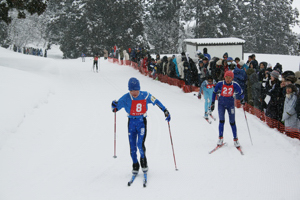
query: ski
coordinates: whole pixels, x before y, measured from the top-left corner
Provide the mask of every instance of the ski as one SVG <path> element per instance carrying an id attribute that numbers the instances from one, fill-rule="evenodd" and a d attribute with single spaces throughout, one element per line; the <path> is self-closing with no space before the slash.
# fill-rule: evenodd
<path id="1" fill-rule="evenodd" d="M 215 121 L 216 121 L 216 118 L 211 114 L 209 114 L 210 117 Z"/>
<path id="2" fill-rule="evenodd" d="M 244 155 L 243 150 L 242 152 L 241 147 L 236 147 L 237 149 L 241 154 L 242 155 Z"/>
<path id="3" fill-rule="evenodd" d="M 138 174 L 133 174 L 130 181 L 128 182 L 128 186 L 132 186 L 131 185 L 134 181 L 137 175 Z"/>
<path id="4" fill-rule="evenodd" d="M 147 185 L 147 173 L 144 173 L 143 186 L 144 187 L 148 186 Z"/>
<path id="5" fill-rule="evenodd" d="M 204 117 L 204 118 L 210 125 L 212 123 L 209 119 Z"/>
<path id="6" fill-rule="evenodd" d="M 223 146 L 226 145 L 226 142 L 221 145 L 217 145 L 214 149 L 209 152 L 209 154 L 210 154 L 214 152 Z"/>

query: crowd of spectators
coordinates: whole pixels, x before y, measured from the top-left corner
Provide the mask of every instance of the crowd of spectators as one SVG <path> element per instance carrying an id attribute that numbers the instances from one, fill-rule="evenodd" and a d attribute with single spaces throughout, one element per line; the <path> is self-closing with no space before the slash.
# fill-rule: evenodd
<path id="1" fill-rule="evenodd" d="M 15 44 L 13 47 L 13 51 L 29 55 L 33 55 L 43 57 L 47 57 L 47 51 L 45 48 L 44 53 L 42 49 L 43 48 L 39 48 L 25 47 L 21 48 L 16 46 Z"/>
<path id="2" fill-rule="evenodd" d="M 300 71 L 294 72 L 289 70 L 284 72 L 282 65 L 278 62 L 274 67 L 265 61 L 257 62 L 255 54 L 250 55 L 246 62 L 237 57 L 234 59 L 227 54 L 229 53 L 224 53 L 223 58 L 211 57 L 206 48 L 203 49 L 203 53 L 199 51 L 197 53 L 197 59 L 191 58 L 188 52 L 182 52 L 180 55 L 168 57 L 157 54 L 155 58 L 151 58 L 150 52 L 143 48 L 124 49 L 122 48 L 118 49 L 115 45 L 110 54 L 110 57 L 118 58 L 118 53 L 121 52 L 120 57 L 121 60 L 126 59 L 138 63 L 139 66 L 145 68 L 151 74 L 154 79 L 157 78 L 157 74 L 167 75 L 172 78 L 184 80 L 186 85 L 200 86 L 203 81 L 210 75 L 216 82 L 224 80 L 224 75 L 226 71 L 233 71 L 234 75 L 234 81 L 238 83 L 244 91 L 245 97 L 245 101 L 250 105 L 264 112 L 267 117 L 283 123 L 285 127 L 295 129 L 300 131 Z M 125 58 L 126 53 L 129 57 Z"/>

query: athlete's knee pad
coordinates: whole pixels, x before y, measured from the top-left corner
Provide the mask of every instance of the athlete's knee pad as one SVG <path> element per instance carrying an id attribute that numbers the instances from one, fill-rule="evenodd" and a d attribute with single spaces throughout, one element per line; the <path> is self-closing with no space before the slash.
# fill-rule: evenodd
<path id="1" fill-rule="evenodd" d="M 220 123 L 225 123 L 225 120 L 220 120 Z"/>
<path id="2" fill-rule="evenodd" d="M 235 121 L 229 124 L 232 126 L 236 125 L 235 124 Z"/>

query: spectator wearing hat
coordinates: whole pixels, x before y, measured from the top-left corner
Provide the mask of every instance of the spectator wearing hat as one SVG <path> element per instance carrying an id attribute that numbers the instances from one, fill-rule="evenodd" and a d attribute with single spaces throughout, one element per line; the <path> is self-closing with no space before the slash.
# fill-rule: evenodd
<path id="1" fill-rule="evenodd" d="M 214 80 L 215 78 L 216 82 L 221 81 L 219 80 L 223 80 L 224 74 L 224 69 L 222 64 L 223 60 L 219 59 L 216 63 L 215 73 L 213 75 L 212 73 Z"/>
<path id="2" fill-rule="evenodd" d="M 240 62 L 239 60 L 239 65 L 242 67 L 240 69 L 244 70 L 246 72 L 249 67 L 244 61 L 245 60 L 241 60 Z"/>
<path id="3" fill-rule="evenodd" d="M 297 116 L 296 108 L 297 98 L 297 90 L 296 86 L 292 84 L 288 84 L 286 87 L 286 95 L 284 103 L 284 108 L 282 117 L 282 121 L 283 121 L 285 125 L 286 131 L 297 130 L 295 129 L 299 130 L 300 125 Z"/>
<path id="4" fill-rule="evenodd" d="M 281 121 L 282 117 L 284 98 L 282 91 L 282 89 L 280 86 L 279 75 L 280 75 L 278 71 L 274 70 L 270 73 L 270 84 L 267 89 L 267 94 L 270 98 L 270 100 L 267 104 L 266 115 L 268 117 L 276 120 Z"/>

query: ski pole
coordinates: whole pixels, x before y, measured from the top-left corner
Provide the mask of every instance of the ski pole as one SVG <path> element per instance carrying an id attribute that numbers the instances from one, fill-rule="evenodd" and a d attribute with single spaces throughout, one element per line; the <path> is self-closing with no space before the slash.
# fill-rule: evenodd
<path id="1" fill-rule="evenodd" d="M 245 110 L 244 107 L 243 105 L 243 108 L 245 117 L 248 130 L 249 135 L 251 142 L 252 146 L 253 145 L 251 136 L 250 131 L 248 124 L 248 123 Z"/>
<path id="2" fill-rule="evenodd" d="M 116 153 L 116 110 L 115 108 L 114 119 L 114 156 L 112 157 L 117 158 Z"/>
<path id="3" fill-rule="evenodd" d="M 174 160 L 175 166 L 175 170 L 178 171 L 178 169 L 176 163 L 175 155 L 173 145 L 172 139 L 170 125 L 168 121 L 169 132 L 170 134 L 170 139 L 173 153 Z"/>

